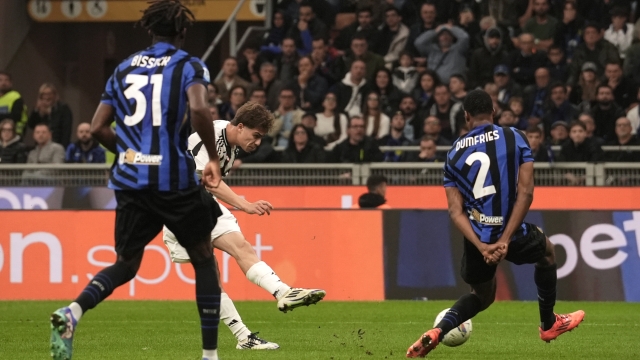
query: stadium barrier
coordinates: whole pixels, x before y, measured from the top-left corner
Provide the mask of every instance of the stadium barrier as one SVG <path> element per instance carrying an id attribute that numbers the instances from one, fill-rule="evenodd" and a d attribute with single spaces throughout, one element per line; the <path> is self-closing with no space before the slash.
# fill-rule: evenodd
<path id="1" fill-rule="evenodd" d="M 360 164 L 243 164 L 241 168 L 232 172 L 225 180 L 230 186 L 282 186 L 329 185 L 333 186 L 365 184 L 370 174 L 381 174 L 389 177 L 391 185 L 442 185 L 443 180 L 442 171 L 443 163 L 383 163 Z M 640 186 L 640 163 L 535 163 L 536 184 L 541 186 Z M 106 164 L 7 164 L 0 166 L 0 187 L 19 186 L 107 186 L 110 166 Z"/>
<path id="2" fill-rule="evenodd" d="M 387 299 L 454 299 L 468 291 L 459 274 L 463 240 L 444 210 L 292 210 L 261 217 L 235 213 L 247 239 L 254 247 L 259 257 L 271 265 L 281 278 L 292 286 L 319 287 L 327 290 L 327 300 L 373 301 Z M 113 239 L 114 213 L 105 211 L 8 211 L 2 213 L 0 232 L 0 300 L 53 299 L 73 299 L 99 269 L 114 262 Z M 529 212 L 526 220 L 543 228 L 556 247 L 558 267 L 558 300 L 626 301 L 640 303 L 640 283 L 636 280 L 640 271 L 640 211 L 534 211 Z M 193 273 L 190 264 L 171 264 L 168 251 L 158 236 L 146 249 L 142 267 L 134 280 L 114 292 L 112 299 L 188 300 L 193 298 Z M 498 267 L 498 300 L 536 300 L 532 265 L 516 266 L 505 262 Z M 229 256 L 217 253 L 223 288 L 236 300 L 274 300 L 271 296 L 249 282 Z"/>

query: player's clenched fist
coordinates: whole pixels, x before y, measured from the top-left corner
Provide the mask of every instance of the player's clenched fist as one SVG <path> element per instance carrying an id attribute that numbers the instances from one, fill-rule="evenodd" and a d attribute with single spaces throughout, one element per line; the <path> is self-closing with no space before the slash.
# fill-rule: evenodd
<path id="1" fill-rule="evenodd" d="M 221 178 L 220 166 L 217 162 L 209 161 L 205 166 L 203 172 L 203 176 L 202 180 L 206 188 L 217 188 L 220 184 L 222 177 Z"/>

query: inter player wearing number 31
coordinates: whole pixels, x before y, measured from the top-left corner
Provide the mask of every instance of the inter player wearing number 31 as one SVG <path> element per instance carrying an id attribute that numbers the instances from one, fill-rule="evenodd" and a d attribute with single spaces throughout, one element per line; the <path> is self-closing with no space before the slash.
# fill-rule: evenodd
<path id="1" fill-rule="evenodd" d="M 220 210 L 209 206 L 206 191 L 195 182 L 193 162 L 187 152 L 188 126 L 181 126 L 188 113 L 193 127 L 204 140 L 204 148 L 213 153 L 217 152 L 211 116 L 206 102 L 209 73 L 202 61 L 179 49 L 184 41 L 186 28 L 193 20 L 193 14 L 177 0 L 155 0 L 145 11 L 140 23 L 153 37 L 153 44 L 146 49 L 132 55 L 119 65 L 107 83 L 104 94 L 92 121 L 92 135 L 105 147 L 120 157 L 111 172 L 109 187 L 115 190 L 116 204 L 115 237 L 116 263 L 98 272 L 73 303 L 51 314 L 51 355 L 55 360 L 71 359 L 74 331 L 82 315 L 105 299 L 118 287 L 133 279 L 141 264 L 145 246 L 156 237 L 166 223 L 190 256 L 195 273 L 195 292 L 201 327 L 203 359 L 216 360 L 221 293 L 209 235 L 221 214 Z M 203 181 L 208 188 L 218 188 L 221 177 L 218 161 L 212 161 L 204 165 Z M 110 126 L 115 119 L 116 132 Z M 115 319 L 121 314 L 113 314 Z"/>
<path id="2" fill-rule="evenodd" d="M 468 94 L 463 103 L 466 121 L 470 132 L 456 141 L 448 153 L 444 169 L 444 182 L 451 219 L 464 236 L 464 251 L 462 259 L 461 278 L 472 287 L 471 293 L 463 296 L 455 303 L 436 326 L 422 335 L 407 351 L 407 358 L 424 357 L 433 350 L 448 332 L 490 306 L 495 299 L 496 289 L 495 273 L 497 264 L 504 259 L 515 264 L 535 264 L 534 280 L 537 287 L 540 318 L 540 338 L 548 342 L 577 327 L 586 314 L 581 310 L 565 315 L 554 314 L 557 276 L 553 245 L 539 227 L 523 222 L 533 199 L 534 182 L 533 175 L 533 157 L 525 135 L 514 128 L 500 127 L 493 124 L 494 109 L 490 96 L 482 90 L 474 90 Z"/>

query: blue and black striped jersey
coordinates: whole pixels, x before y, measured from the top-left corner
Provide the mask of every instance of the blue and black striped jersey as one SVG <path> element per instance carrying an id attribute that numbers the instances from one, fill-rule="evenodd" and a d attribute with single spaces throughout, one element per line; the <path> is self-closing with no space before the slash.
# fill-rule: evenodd
<path id="1" fill-rule="evenodd" d="M 194 84 L 202 84 L 206 86 L 210 80 L 209 72 L 202 61 L 166 42 L 159 42 L 146 49 L 132 55 L 120 64 L 108 81 L 101 102 L 113 106 L 115 115 L 118 158 L 111 172 L 109 187 L 117 190 L 156 189 L 162 191 L 176 191 L 196 186 L 193 162 L 187 152 L 187 141 L 191 128 L 182 124 L 189 120 L 187 100 L 187 89 Z"/>
<path id="2" fill-rule="evenodd" d="M 497 241 L 501 235 L 507 223 L 513 209 L 517 194 L 519 167 L 524 163 L 534 161 L 532 153 L 525 135 L 521 132 L 513 128 L 501 127 L 494 125 L 487 125 L 474 128 L 466 135 L 458 139 L 447 154 L 444 170 L 444 187 L 457 187 L 464 199 L 464 208 L 468 213 L 472 227 L 482 242 L 489 243 Z"/>

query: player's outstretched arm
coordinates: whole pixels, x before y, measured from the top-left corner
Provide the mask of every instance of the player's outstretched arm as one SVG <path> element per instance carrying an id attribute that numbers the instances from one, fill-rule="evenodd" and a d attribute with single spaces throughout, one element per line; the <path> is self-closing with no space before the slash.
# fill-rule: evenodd
<path id="1" fill-rule="evenodd" d="M 114 110 L 112 106 L 104 103 L 100 103 L 93 117 L 91 124 L 91 133 L 94 139 L 95 139 L 106 148 L 114 154 L 118 154 L 116 143 L 116 135 L 114 130 L 111 126 L 111 124 L 114 120 Z"/>
<path id="2" fill-rule="evenodd" d="M 219 186 L 216 188 L 206 187 L 209 192 L 224 202 L 249 214 L 253 214 L 264 215 L 265 213 L 269 215 L 273 207 L 269 202 L 262 200 L 252 203 L 251 203 L 237 195 L 224 181 L 221 181 Z"/>
<path id="3" fill-rule="evenodd" d="M 204 144 L 206 150 L 208 154 L 218 154 L 215 139 L 215 133 L 213 125 L 213 119 L 209 111 L 206 98 L 207 96 L 207 88 L 202 84 L 198 83 L 191 86 L 187 89 L 187 93 L 190 109 L 192 125 L 200 137 Z M 203 174 L 202 179 L 204 184 L 209 187 L 214 188 L 218 187 L 222 178 L 219 163 L 210 160 L 203 170 Z"/>
<path id="4" fill-rule="evenodd" d="M 534 185 L 534 169 L 533 162 L 527 162 L 520 165 L 519 170 L 517 195 L 513 210 L 504 230 L 503 233 L 498 242 L 508 244 L 516 231 L 521 225 L 533 201 Z"/>

